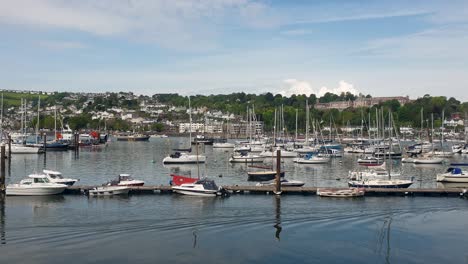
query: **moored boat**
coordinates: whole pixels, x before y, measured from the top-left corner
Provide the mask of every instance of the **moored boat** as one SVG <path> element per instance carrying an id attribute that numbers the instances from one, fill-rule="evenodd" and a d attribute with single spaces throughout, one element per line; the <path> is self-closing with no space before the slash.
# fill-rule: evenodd
<path id="1" fill-rule="evenodd" d="M 117 135 L 115 136 L 118 142 L 119 141 L 148 141 L 150 137 L 151 136 L 140 134 L 131 134 L 129 135 Z"/>
<path id="2" fill-rule="evenodd" d="M 197 196 L 213 197 L 218 195 L 222 195 L 225 191 L 222 187 L 218 187 L 213 180 L 205 178 L 200 179 L 193 183 L 186 183 L 179 185 L 173 185 L 172 190 L 177 193 L 186 195 Z"/>
<path id="3" fill-rule="evenodd" d="M 357 180 L 349 181 L 348 184 L 349 187 L 366 188 L 407 188 L 414 183 L 410 180 L 405 180 L 391 179 L 387 180 L 381 179 L 363 179 L 361 180 Z"/>
<path id="4" fill-rule="evenodd" d="M 296 158 L 294 158 L 293 162 L 300 164 L 322 164 L 329 163 L 331 159 L 329 158 L 331 157 L 319 157 L 315 155 L 310 154 L 306 154 L 304 157 Z"/>
<path id="5" fill-rule="evenodd" d="M 202 155 L 195 155 L 183 152 L 176 152 L 173 154 L 168 156 L 163 159 L 163 164 L 190 164 L 205 163 L 206 161 L 206 156 Z"/>
<path id="6" fill-rule="evenodd" d="M 280 184 L 284 187 L 300 187 L 304 185 L 305 183 L 301 181 L 293 180 L 281 179 Z M 256 186 L 269 186 L 276 185 L 276 182 L 274 181 L 270 181 L 272 182 L 264 183 L 257 183 Z"/>
<path id="7" fill-rule="evenodd" d="M 101 187 L 96 187 L 88 191 L 89 196 L 104 196 L 121 195 L 125 195 L 129 193 L 130 188 L 126 186 L 99 186 Z"/>
<path id="8" fill-rule="evenodd" d="M 248 181 L 268 181 L 273 180 L 276 176 L 277 172 L 273 170 L 267 170 L 263 171 L 251 171 L 247 172 L 248 176 Z M 284 177 L 285 173 L 286 172 L 282 171 L 280 173 L 280 177 Z"/>
<path id="9" fill-rule="evenodd" d="M 464 171 L 460 168 L 456 167 L 449 167 L 445 173 L 437 174 L 436 179 L 439 182 L 445 182 L 464 183 L 468 183 L 468 172 Z"/>
<path id="10" fill-rule="evenodd" d="M 6 188 L 6 195 L 30 196 L 43 195 L 53 195 L 62 193 L 68 186 L 64 184 L 53 183 L 49 180 L 45 174 L 30 174 L 27 179 L 21 180 L 19 184 L 9 184 Z"/>
<path id="11" fill-rule="evenodd" d="M 64 178 L 63 177 L 61 172 L 50 170 L 45 170 L 44 168 L 43 172 L 48 178 L 51 182 L 55 183 L 64 184 L 68 186 L 71 186 L 78 181 L 78 179 Z"/>
<path id="12" fill-rule="evenodd" d="M 132 178 L 130 174 L 119 174 L 117 178 L 114 180 L 108 183 L 109 186 L 143 186 L 145 182 L 140 180 L 136 180 Z"/>
<path id="13" fill-rule="evenodd" d="M 323 197 L 331 197 L 342 198 L 363 197 L 365 194 L 365 190 L 360 188 L 339 189 L 322 189 L 318 188 L 317 191 L 317 195 Z"/>

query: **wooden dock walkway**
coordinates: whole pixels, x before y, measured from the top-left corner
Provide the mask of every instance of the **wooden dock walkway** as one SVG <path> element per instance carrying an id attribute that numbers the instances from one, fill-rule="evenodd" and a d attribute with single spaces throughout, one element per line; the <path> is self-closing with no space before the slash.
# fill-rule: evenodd
<path id="1" fill-rule="evenodd" d="M 468 197 L 468 193 L 467 189 L 459 188 L 438 189 L 434 188 L 415 189 L 409 188 L 368 188 L 365 195 L 368 196 L 444 196 L 442 197 L 451 196 L 463 196 Z M 222 186 L 232 194 L 273 194 L 275 186 L 245 186 L 236 185 L 232 186 Z M 171 186 L 165 185 L 160 185 L 158 186 L 145 186 L 131 187 L 130 194 L 132 195 L 155 194 L 172 194 Z M 282 194 L 287 195 L 316 195 L 317 189 L 340 189 L 338 188 L 314 187 L 282 187 Z M 71 186 L 63 194 L 83 194 L 88 190 L 97 186 Z"/>

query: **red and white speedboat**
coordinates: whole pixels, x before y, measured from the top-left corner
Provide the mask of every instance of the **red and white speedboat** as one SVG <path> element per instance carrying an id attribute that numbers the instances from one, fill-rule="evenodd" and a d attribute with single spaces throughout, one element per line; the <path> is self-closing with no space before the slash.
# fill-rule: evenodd
<path id="1" fill-rule="evenodd" d="M 144 181 L 138 180 L 133 179 L 130 174 L 119 174 L 119 176 L 114 180 L 108 183 L 110 184 L 107 185 L 114 186 L 142 186 L 144 185 Z"/>

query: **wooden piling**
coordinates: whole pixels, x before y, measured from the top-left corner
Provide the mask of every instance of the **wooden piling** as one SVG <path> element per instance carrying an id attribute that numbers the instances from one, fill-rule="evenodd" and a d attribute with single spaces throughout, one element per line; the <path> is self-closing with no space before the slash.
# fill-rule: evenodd
<path id="1" fill-rule="evenodd" d="M 11 147 L 11 136 L 12 135 L 8 134 L 8 151 L 9 149 L 8 155 L 8 159 L 11 160 L 11 152 L 12 154 Z"/>
<path id="2" fill-rule="evenodd" d="M 275 194 L 280 195 L 281 193 L 281 151 L 279 148 L 276 153 L 276 182 Z"/>
<path id="3" fill-rule="evenodd" d="M 0 165 L 0 192 L 3 193 L 5 192 L 5 166 L 6 152 L 6 148 L 4 144 L 2 144 L 0 148 L 0 160 L 1 158 Z"/>
<path id="4" fill-rule="evenodd" d="M 47 137 L 46 133 L 43 133 L 43 143 L 44 153 L 46 153 L 46 145 Z"/>

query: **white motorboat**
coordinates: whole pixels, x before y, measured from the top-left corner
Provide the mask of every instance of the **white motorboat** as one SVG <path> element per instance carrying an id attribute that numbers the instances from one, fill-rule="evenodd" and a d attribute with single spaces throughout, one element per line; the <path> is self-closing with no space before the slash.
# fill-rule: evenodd
<path id="1" fill-rule="evenodd" d="M 227 142 L 216 142 L 214 143 L 213 144 L 213 148 L 234 148 L 235 146 L 235 144 Z"/>
<path id="2" fill-rule="evenodd" d="M 38 147 L 34 147 L 17 144 L 11 144 L 11 154 L 36 154 L 43 153 L 43 149 L 42 149 Z M 7 146 L 6 148 L 6 152 L 9 152 L 9 148 Z"/>
<path id="3" fill-rule="evenodd" d="M 173 185 L 172 188 L 173 191 L 180 194 L 195 196 L 206 196 L 210 197 L 222 194 L 222 190 L 225 190 L 221 187 L 218 187 L 213 180 L 207 179 L 208 178 L 204 178 L 192 183 L 186 183 L 179 185 Z"/>
<path id="4" fill-rule="evenodd" d="M 433 151 L 428 153 L 435 155 L 434 156 L 445 158 L 451 158 L 455 155 L 454 154 L 453 152 L 443 151 Z"/>
<path id="5" fill-rule="evenodd" d="M 295 163 L 302 164 L 322 164 L 329 163 L 331 159 L 329 158 L 331 157 L 321 157 L 309 154 L 306 154 L 304 157 L 296 158 L 293 160 Z"/>
<path id="6" fill-rule="evenodd" d="M 206 161 L 206 156 L 202 155 L 195 155 L 183 152 L 175 152 L 175 153 L 171 155 L 164 158 L 163 160 L 163 164 L 188 164 L 195 163 L 193 164 L 201 163 L 205 163 Z"/>
<path id="7" fill-rule="evenodd" d="M 119 174 L 119 176 L 114 180 L 108 183 L 109 186 L 143 186 L 145 182 L 140 180 L 136 180 L 132 178 L 130 174 Z"/>
<path id="8" fill-rule="evenodd" d="M 418 157 L 413 159 L 413 163 L 416 164 L 440 164 L 444 162 L 444 159 L 440 157 L 428 156 L 424 156 L 422 157 Z"/>
<path id="9" fill-rule="evenodd" d="M 44 168 L 43 173 L 46 175 L 50 182 L 62 184 L 64 184 L 68 186 L 71 186 L 78 181 L 78 179 L 64 178 L 63 177 L 61 172 L 50 170 L 45 170 Z"/>
<path id="10" fill-rule="evenodd" d="M 62 193 L 67 187 L 67 185 L 55 183 L 52 183 L 45 174 L 30 174 L 27 179 L 21 180 L 19 184 L 11 184 L 7 185 L 6 190 L 6 195 L 30 196 L 41 195 L 53 195 Z"/>
<path id="11" fill-rule="evenodd" d="M 357 163 L 361 165 L 370 166 L 378 166 L 382 164 L 383 162 L 383 158 L 376 157 L 370 156 L 364 156 L 366 157 L 358 158 Z"/>
<path id="12" fill-rule="evenodd" d="M 129 187 L 125 186 L 99 186 L 101 187 L 96 187 L 88 191 L 89 196 L 103 196 L 122 195 L 127 195 L 130 189 Z"/>
<path id="13" fill-rule="evenodd" d="M 293 158 L 297 157 L 297 152 L 293 151 L 281 150 L 281 158 Z M 260 156 L 267 157 L 271 157 L 275 158 L 276 156 L 277 151 L 276 150 L 274 151 L 264 151 L 259 154 Z"/>
<path id="14" fill-rule="evenodd" d="M 284 187 L 300 187 L 304 185 L 305 184 L 304 182 L 295 180 L 291 180 L 281 179 L 280 184 Z M 256 186 L 269 186 L 276 185 L 276 183 L 273 179 L 273 181 L 265 183 L 257 183 Z"/>
<path id="15" fill-rule="evenodd" d="M 230 159 L 229 158 L 229 162 L 234 163 L 256 163 L 263 162 L 265 158 L 264 156 L 256 155 L 250 153 L 244 152 L 242 152 L 238 155 L 232 155 Z"/>
<path id="16" fill-rule="evenodd" d="M 318 188 L 317 191 L 317 195 L 323 197 L 330 197 L 343 198 L 362 197 L 366 194 L 364 189 L 355 188 L 343 189 L 322 189 Z"/>
<path id="17" fill-rule="evenodd" d="M 296 148 L 295 150 L 297 153 L 304 154 L 312 152 L 317 152 L 319 151 L 319 147 L 309 146 L 304 146 L 300 148 Z"/>
<path id="18" fill-rule="evenodd" d="M 464 183 L 468 183 L 468 172 L 464 171 L 460 168 L 456 167 L 452 167 L 448 168 L 447 172 L 441 174 L 437 174 L 436 179 L 439 182 L 445 182 Z"/>

